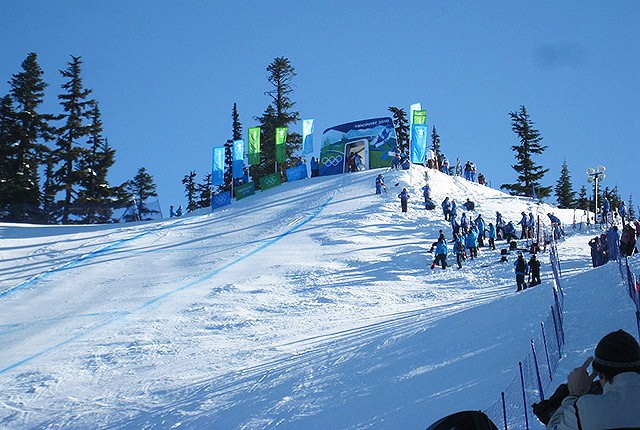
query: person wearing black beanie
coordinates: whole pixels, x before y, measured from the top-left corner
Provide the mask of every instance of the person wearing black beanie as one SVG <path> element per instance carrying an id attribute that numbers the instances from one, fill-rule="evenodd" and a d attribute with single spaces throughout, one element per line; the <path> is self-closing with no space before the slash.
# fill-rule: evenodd
<path id="1" fill-rule="evenodd" d="M 582 366 L 575 369 L 568 375 L 567 382 L 569 394 L 552 416 L 546 429 L 580 429 L 584 430 L 597 429 L 640 429 L 640 346 L 633 336 L 621 329 L 604 336 L 596 347 L 594 356 L 587 359 Z M 589 394 L 592 382 L 598 376 L 604 392 L 600 395 Z M 594 371 L 591 375 L 587 370 L 591 364 Z"/>

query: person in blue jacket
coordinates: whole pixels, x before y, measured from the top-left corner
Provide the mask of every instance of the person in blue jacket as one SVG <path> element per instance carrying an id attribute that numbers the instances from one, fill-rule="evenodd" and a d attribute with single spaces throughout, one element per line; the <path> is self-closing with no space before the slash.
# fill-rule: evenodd
<path id="1" fill-rule="evenodd" d="M 527 238 L 528 224 L 528 218 L 525 212 L 521 212 L 521 216 L 522 215 L 521 219 L 518 223 L 521 227 L 521 232 L 520 239 L 525 239 Z"/>
<path id="2" fill-rule="evenodd" d="M 478 231 L 472 220 L 470 228 L 466 236 L 466 246 L 469 251 L 469 255 L 471 259 L 477 258 L 478 238 Z"/>
<path id="3" fill-rule="evenodd" d="M 530 212 L 528 216 L 528 222 L 527 226 L 528 230 L 528 237 L 532 239 L 534 238 L 535 226 L 535 218 L 532 212 Z"/>
<path id="4" fill-rule="evenodd" d="M 626 205 L 624 201 L 621 201 L 620 204 L 619 209 L 619 213 L 622 219 L 623 227 L 626 223 L 627 219 L 627 210 Z"/>
<path id="5" fill-rule="evenodd" d="M 407 212 L 407 208 L 409 197 L 409 196 L 408 192 L 406 188 L 403 188 L 402 192 L 397 196 L 400 198 L 401 204 L 401 208 L 402 212 Z"/>
<path id="6" fill-rule="evenodd" d="M 479 213 L 474 222 L 478 230 L 478 247 L 484 247 L 484 240 L 486 233 L 486 224 L 481 214 L 480 215 Z"/>
<path id="7" fill-rule="evenodd" d="M 489 243 L 489 247 L 493 250 L 495 250 L 496 249 L 495 244 L 495 240 L 497 236 L 496 227 L 492 224 L 494 223 L 490 223 L 489 222 L 488 227 L 487 235 Z"/>
<path id="8" fill-rule="evenodd" d="M 603 202 L 602 219 L 602 224 L 608 223 L 608 215 L 611 209 L 610 204 L 610 203 L 607 197 L 605 197 Z"/>
<path id="9" fill-rule="evenodd" d="M 451 203 L 451 217 L 453 217 L 457 216 L 457 205 L 455 200 L 452 200 Z"/>
<path id="10" fill-rule="evenodd" d="M 446 240 L 440 238 L 436 246 L 435 252 L 436 256 L 431 266 L 431 269 L 434 269 L 437 264 L 441 264 L 443 270 L 446 269 L 447 265 L 446 257 L 448 253 L 448 246 Z"/>
<path id="11" fill-rule="evenodd" d="M 462 267 L 462 263 L 466 258 L 466 251 L 465 249 L 464 236 L 454 235 L 453 251 L 456 256 L 456 261 L 459 269 L 463 268 Z"/>
<path id="12" fill-rule="evenodd" d="M 445 221 L 450 221 L 451 219 L 451 202 L 449 198 L 450 197 L 446 197 L 442 203 L 441 205 Z"/>

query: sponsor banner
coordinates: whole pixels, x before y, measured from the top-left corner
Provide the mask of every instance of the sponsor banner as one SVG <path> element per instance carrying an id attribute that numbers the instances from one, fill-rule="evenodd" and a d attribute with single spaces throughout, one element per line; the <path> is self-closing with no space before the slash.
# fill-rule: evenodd
<path id="1" fill-rule="evenodd" d="M 248 130 L 248 164 L 252 166 L 260 164 L 260 127 L 253 127 Z"/>
<path id="2" fill-rule="evenodd" d="M 426 110 L 417 110 L 413 111 L 413 124 L 426 124 L 427 112 Z"/>
<path id="3" fill-rule="evenodd" d="M 277 127 L 275 131 L 275 140 L 276 162 L 282 163 L 285 162 L 286 156 L 285 144 L 287 137 L 287 131 L 288 131 L 286 127 Z"/>
<path id="4" fill-rule="evenodd" d="M 231 202 L 230 192 L 228 191 L 224 191 L 212 196 L 211 199 L 211 205 L 212 209 L 214 209 L 222 207 L 230 204 Z"/>
<path id="5" fill-rule="evenodd" d="M 388 117 L 383 117 L 342 124 L 326 129 L 323 133 L 320 155 L 320 176 L 329 175 L 347 172 L 346 161 L 350 153 L 357 153 L 362 156 L 365 168 L 378 168 L 390 166 L 392 157 L 390 153 L 395 155 L 394 151 L 397 144 L 396 134 L 392 119 Z"/>
<path id="6" fill-rule="evenodd" d="M 251 183 L 241 185 L 236 187 L 234 187 L 235 198 L 238 200 L 255 194 L 255 185 L 253 182 L 249 182 Z"/>
<path id="7" fill-rule="evenodd" d="M 306 165 L 299 165 L 301 166 L 297 166 L 287 169 L 286 168 L 286 173 L 287 181 L 291 182 L 292 181 L 303 179 L 307 178 L 307 169 Z"/>
<path id="8" fill-rule="evenodd" d="M 225 156 L 225 147 L 213 147 L 212 172 L 212 176 L 211 181 L 212 185 L 224 185 Z"/>
<path id="9" fill-rule="evenodd" d="M 268 175 L 259 179 L 261 189 L 264 190 L 271 188 L 272 188 L 281 184 L 281 178 L 279 173 L 275 173 Z"/>
<path id="10" fill-rule="evenodd" d="M 411 163 L 422 164 L 426 161 L 425 160 L 428 137 L 428 126 L 424 124 L 416 124 L 414 123 L 411 127 Z"/>
<path id="11" fill-rule="evenodd" d="M 303 137 L 302 149 L 304 154 L 309 154 L 313 153 L 313 141 L 314 123 L 314 119 L 307 119 L 303 121 L 303 134 L 302 139 Z"/>
<path id="12" fill-rule="evenodd" d="M 232 161 L 232 174 L 233 178 L 243 178 L 244 174 L 243 170 L 244 166 L 244 140 L 240 139 L 233 142 Z"/>

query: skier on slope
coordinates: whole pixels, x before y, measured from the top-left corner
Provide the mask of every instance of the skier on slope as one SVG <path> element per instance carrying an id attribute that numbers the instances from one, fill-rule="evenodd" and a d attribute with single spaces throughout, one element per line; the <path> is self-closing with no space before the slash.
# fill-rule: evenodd
<path id="1" fill-rule="evenodd" d="M 382 175 L 383 174 L 378 174 L 375 181 L 376 194 L 382 194 L 383 190 L 384 190 L 386 194 L 386 188 L 384 183 L 384 179 Z"/>
<path id="2" fill-rule="evenodd" d="M 401 204 L 401 208 L 402 212 L 407 212 L 407 208 L 408 204 L 409 196 L 408 192 L 406 188 L 403 188 L 402 192 L 398 194 L 399 199 L 400 197 Z"/>

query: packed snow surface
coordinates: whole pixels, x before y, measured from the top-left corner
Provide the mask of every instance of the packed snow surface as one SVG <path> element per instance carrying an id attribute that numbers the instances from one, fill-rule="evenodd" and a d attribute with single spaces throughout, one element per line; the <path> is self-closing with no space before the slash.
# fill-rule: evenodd
<path id="1" fill-rule="evenodd" d="M 541 254 L 543 284 L 516 294 L 512 261 L 499 264 L 499 252 L 481 248 L 478 257 L 459 270 L 449 256 L 450 269 L 428 269 L 434 256 L 428 252 L 442 228 L 449 239 L 452 233 L 439 208 L 425 212 L 420 188 L 425 184 L 425 170 L 416 168 L 411 171 L 374 170 L 286 183 L 213 212 L 203 211 L 161 222 L 91 226 L 47 226 L 0 224 L 0 427 L 10 429 L 52 428 L 373 429 L 422 429 L 444 415 L 466 409 L 487 409 L 509 384 L 554 301 L 547 254 Z M 564 221 L 567 237 L 559 246 L 565 295 L 565 356 L 559 364 L 557 383 L 588 356 L 601 336 L 620 327 L 637 336 L 633 305 L 621 283 L 615 262 L 592 270 L 587 241 L 598 232 L 571 229 L 582 216 L 432 171 L 428 177 L 437 203 L 449 196 L 460 204 L 470 197 L 487 222 L 495 222 L 496 210 L 516 223 L 522 211 L 532 212 L 548 224 L 547 212 L 553 212 Z M 407 213 L 401 213 L 397 195 L 404 186 L 412 195 Z M 374 195 L 373 186 L 376 174 L 384 173 L 388 194 Z"/>

